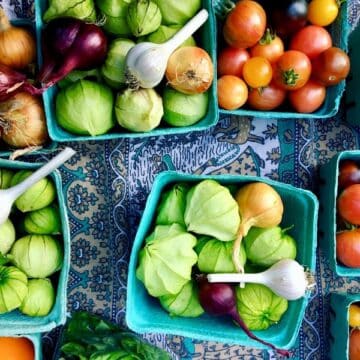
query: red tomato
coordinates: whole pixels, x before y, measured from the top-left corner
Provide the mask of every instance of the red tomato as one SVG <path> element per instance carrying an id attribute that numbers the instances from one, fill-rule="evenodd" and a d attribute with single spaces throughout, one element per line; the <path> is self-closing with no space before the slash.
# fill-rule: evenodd
<path id="1" fill-rule="evenodd" d="M 272 83 L 264 88 L 260 89 L 251 89 L 249 92 L 247 103 L 251 108 L 258 110 L 272 110 L 280 106 L 284 101 L 286 97 L 286 91 L 278 87 Z"/>
<path id="2" fill-rule="evenodd" d="M 354 268 L 360 267 L 360 229 L 356 229 L 352 230 L 348 230 L 337 233 L 336 238 L 336 250 L 337 258 L 343 265 Z"/>
<path id="3" fill-rule="evenodd" d="M 308 57 L 304 53 L 294 50 L 285 51 L 285 52 L 274 65 L 274 69 L 273 78 L 276 85 L 286 90 L 290 90 L 290 91 L 298 89 L 305 85 L 309 78 L 311 74 L 311 63 Z"/>
<path id="4" fill-rule="evenodd" d="M 350 333 L 349 342 L 349 360 L 359 360 L 360 358 L 360 330 L 358 329 L 352 329 Z"/>
<path id="5" fill-rule="evenodd" d="M 304 53 L 311 59 L 317 57 L 318 55 L 332 46 L 332 39 L 330 34 L 323 27 L 315 25 L 309 25 L 296 32 L 291 40 L 289 48 L 291 50 L 296 50 L 300 51 Z"/>
<path id="6" fill-rule="evenodd" d="M 252 57 L 263 57 L 272 63 L 276 62 L 284 52 L 284 46 L 283 42 L 281 38 L 271 33 L 269 29 L 267 29 L 265 34 L 255 46 L 250 49 L 250 53 Z"/>
<path id="7" fill-rule="evenodd" d="M 248 89 L 246 83 L 241 79 L 235 76 L 231 75 L 225 75 L 218 79 L 217 90 L 218 88 L 218 98 L 219 106 L 227 110 L 233 110 L 243 106 L 246 102 L 248 95 Z"/>
<path id="8" fill-rule="evenodd" d="M 356 225 L 360 225 L 360 184 L 355 184 L 348 187 L 342 191 L 337 200 L 337 205 L 339 214 L 343 219 L 351 224 Z"/>
<path id="9" fill-rule="evenodd" d="M 248 51 L 244 49 L 235 48 L 231 47 L 227 47 L 221 51 L 218 57 L 218 62 L 217 66 L 218 70 L 218 76 L 229 75 L 234 75 L 242 78 L 242 71 L 244 63 L 251 57 Z"/>
<path id="10" fill-rule="evenodd" d="M 314 78 L 326 86 L 329 86 L 337 84 L 346 78 L 350 70 L 350 60 L 348 56 L 344 51 L 339 48 L 335 47 L 330 47 L 330 48 L 321 53 L 318 57 L 314 59 L 312 63 L 313 69 L 313 74 Z"/>
<path id="11" fill-rule="evenodd" d="M 360 170 L 356 162 L 352 160 L 345 160 L 340 162 L 339 168 L 338 185 L 339 189 L 344 189 L 349 186 L 351 185 L 360 183 Z"/>
<path id="12" fill-rule="evenodd" d="M 242 0 L 237 2 L 233 10 L 227 15 L 223 29 L 223 33 L 225 40 L 230 46 L 240 48 L 246 48 L 254 46 L 261 38 L 265 32 L 266 22 L 266 13 L 262 6 L 257 2 L 250 0 Z"/>
<path id="13" fill-rule="evenodd" d="M 297 112 L 304 113 L 311 113 L 317 110 L 323 103 L 325 99 L 326 95 L 326 88 L 322 85 L 315 81 L 310 79 L 304 86 L 297 90 L 289 92 L 289 100 L 291 104 Z"/>

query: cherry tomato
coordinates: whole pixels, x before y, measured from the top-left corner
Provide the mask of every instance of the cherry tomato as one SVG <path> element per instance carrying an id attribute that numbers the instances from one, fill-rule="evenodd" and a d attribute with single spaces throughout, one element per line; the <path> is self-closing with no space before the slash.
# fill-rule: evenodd
<path id="1" fill-rule="evenodd" d="M 309 22 L 315 25 L 323 26 L 327 26 L 334 22 L 339 12 L 339 6 L 337 0 L 312 0 L 308 6 L 308 11 L 307 18 Z"/>
<path id="2" fill-rule="evenodd" d="M 267 0 L 268 6 L 269 7 L 268 12 L 271 16 L 271 20 L 273 27 L 275 31 L 282 39 L 286 39 L 294 33 L 306 25 L 307 9 L 308 5 L 306 0 L 279 0 L 269 1 Z"/>
<path id="3" fill-rule="evenodd" d="M 332 46 L 332 40 L 331 36 L 327 30 L 320 26 L 314 25 L 309 25 L 296 32 L 291 40 L 290 44 L 289 49 L 293 50 L 297 50 L 302 52 L 306 54 L 310 60 L 318 56 L 318 55 Z"/>
<path id="4" fill-rule="evenodd" d="M 243 69 L 243 77 L 245 81 L 250 87 L 254 88 L 258 88 L 267 86 L 270 82 L 272 78 L 272 67 L 269 61 L 262 57 L 252 57 L 244 64 Z"/>
<path id="5" fill-rule="evenodd" d="M 340 163 L 339 167 L 338 186 L 340 190 L 346 188 L 351 185 L 360 183 L 360 170 L 356 162 L 352 160 L 345 160 Z"/>
<path id="6" fill-rule="evenodd" d="M 276 35 L 271 33 L 269 29 L 267 29 L 264 35 L 256 45 L 250 49 L 251 57 L 262 57 L 268 59 L 272 63 L 276 62 L 284 52 L 284 46 L 283 42 L 280 37 L 276 36 Z"/>
<path id="7" fill-rule="evenodd" d="M 284 52 L 284 53 L 275 64 L 273 69 L 274 71 L 273 78 L 276 85 L 286 90 L 295 90 L 300 88 L 305 85 L 310 77 L 311 71 L 311 63 L 308 57 L 304 53 L 294 50 L 289 50 Z"/>
<path id="8" fill-rule="evenodd" d="M 225 40 L 230 46 L 240 48 L 246 48 L 254 46 L 262 37 L 265 31 L 266 23 L 266 13 L 262 6 L 257 2 L 250 0 L 242 0 L 237 2 L 235 6 L 227 16 L 224 24 L 223 33 Z"/>
<path id="9" fill-rule="evenodd" d="M 360 225 L 360 184 L 353 184 L 348 187 L 342 191 L 337 200 L 337 205 L 339 214 L 343 219 L 351 224 Z"/>
<path id="10" fill-rule="evenodd" d="M 252 108 L 258 110 L 264 110 L 262 111 L 272 110 L 280 106 L 284 101 L 286 97 L 286 91 L 278 87 L 271 82 L 269 85 L 263 88 L 259 89 L 252 88 L 249 92 L 248 97 L 247 104 Z"/>
<path id="11" fill-rule="evenodd" d="M 360 267 L 360 229 L 356 229 L 352 230 L 348 230 L 337 233 L 336 238 L 336 250 L 337 258 L 343 265 L 354 268 Z"/>
<path id="12" fill-rule="evenodd" d="M 349 326 L 352 327 L 360 327 L 360 306 L 354 303 L 349 306 Z"/>
<path id="13" fill-rule="evenodd" d="M 219 106 L 227 110 L 233 110 L 243 106 L 246 102 L 248 95 L 248 89 L 246 83 L 241 79 L 235 76 L 231 75 L 225 75 L 218 79 L 217 89 L 218 87 L 218 98 Z"/>
<path id="14" fill-rule="evenodd" d="M 353 329 L 350 331 L 349 344 L 349 360 L 359 360 L 360 358 L 360 330 L 358 329 Z"/>
<path id="15" fill-rule="evenodd" d="M 251 57 L 248 51 L 244 49 L 235 48 L 231 47 L 227 47 L 221 51 L 218 57 L 218 65 L 217 63 L 218 71 L 218 76 L 229 75 L 234 75 L 242 78 L 242 71 L 244 63 Z"/>
<path id="16" fill-rule="evenodd" d="M 289 100 L 291 104 L 297 112 L 304 113 L 311 113 L 317 110 L 323 103 L 325 99 L 326 95 L 326 88 L 322 85 L 315 81 L 310 79 L 304 86 L 297 90 L 289 92 Z"/>
<path id="17" fill-rule="evenodd" d="M 326 86 L 331 86 L 337 84 L 346 78 L 350 70 L 350 60 L 348 56 L 342 49 L 335 47 L 330 47 L 330 48 L 321 53 L 319 56 L 312 61 L 313 70 L 313 74 L 314 78 Z"/>

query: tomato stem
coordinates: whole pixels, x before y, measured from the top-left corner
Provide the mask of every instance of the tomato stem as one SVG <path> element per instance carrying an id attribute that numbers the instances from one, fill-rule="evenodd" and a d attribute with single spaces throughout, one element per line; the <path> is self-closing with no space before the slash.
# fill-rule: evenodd
<path id="1" fill-rule="evenodd" d="M 342 4 L 346 2 L 348 0 L 336 0 L 336 3 L 338 6 L 340 8 Z"/>
<path id="2" fill-rule="evenodd" d="M 296 70 L 292 69 L 291 69 L 284 71 L 282 74 L 282 79 L 284 84 L 291 86 L 295 86 L 299 78 L 299 74 L 294 71 Z"/>
<path id="3" fill-rule="evenodd" d="M 224 20 L 230 11 L 235 7 L 235 3 L 231 0 L 224 0 L 222 1 L 215 1 L 216 14 L 220 19 Z"/>
<path id="4" fill-rule="evenodd" d="M 270 28 L 267 28 L 264 34 L 260 40 L 259 39 L 259 44 L 262 45 L 267 45 L 271 44 L 271 42 L 275 39 L 276 35 L 275 33 L 270 30 Z"/>

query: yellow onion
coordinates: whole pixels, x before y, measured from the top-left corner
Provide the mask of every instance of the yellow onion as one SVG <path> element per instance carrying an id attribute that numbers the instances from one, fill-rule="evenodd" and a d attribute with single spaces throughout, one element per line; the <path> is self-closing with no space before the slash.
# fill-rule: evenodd
<path id="1" fill-rule="evenodd" d="M 237 236 L 233 250 L 233 262 L 238 272 L 244 272 L 243 267 L 239 260 L 240 245 L 243 237 L 246 236 L 251 227 L 254 226 L 261 228 L 273 227 L 279 225 L 282 219 L 283 211 L 283 204 L 280 196 L 272 186 L 261 182 L 254 182 L 241 187 L 236 194 L 235 198 L 238 204 L 241 220 Z"/>
<path id="2" fill-rule="evenodd" d="M 21 27 L 13 26 L 10 23 L 3 9 L 0 7 L 0 62 L 14 69 L 23 69 L 35 60 L 36 52 L 36 44 L 34 36 L 27 30 Z"/>
<path id="3" fill-rule="evenodd" d="M 48 137 L 45 116 L 40 98 L 21 91 L 8 100 L 0 104 L 0 126 L 3 130 L 2 137 L 3 141 L 9 145 L 16 148 L 23 148 L 31 146 L 37 146 L 42 145 L 47 141 Z"/>

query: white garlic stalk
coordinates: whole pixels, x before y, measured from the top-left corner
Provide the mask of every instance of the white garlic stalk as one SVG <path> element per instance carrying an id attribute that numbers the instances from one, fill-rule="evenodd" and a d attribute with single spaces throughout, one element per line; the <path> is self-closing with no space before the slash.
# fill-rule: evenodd
<path id="1" fill-rule="evenodd" d="M 168 60 L 171 54 L 188 38 L 197 30 L 201 27 L 208 17 L 208 13 L 207 10 L 203 9 L 195 16 L 180 30 L 170 39 L 166 42 L 162 44 L 157 44 L 149 42 L 140 43 L 131 48 L 126 57 L 126 70 L 125 72 L 126 80 L 130 88 L 137 89 L 140 87 L 145 88 L 152 88 L 159 84 L 164 76 L 166 69 Z"/>
<path id="2" fill-rule="evenodd" d="M 208 274 L 207 278 L 210 283 L 216 282 L 227 283 L 231 282 L 238 283 L 256 283 L 264 285 L 268 287 L 276 294 L 288 300 L 295 300 L 305 296 L 306 292 L 315 285 L 313 278 L 310 274 L 305 271 L 303 267 L 297 261 L 290 259 L 283 259 L 276 263 L 264 272 L 252 274 L 231 273 L 223 274 Z"/>

